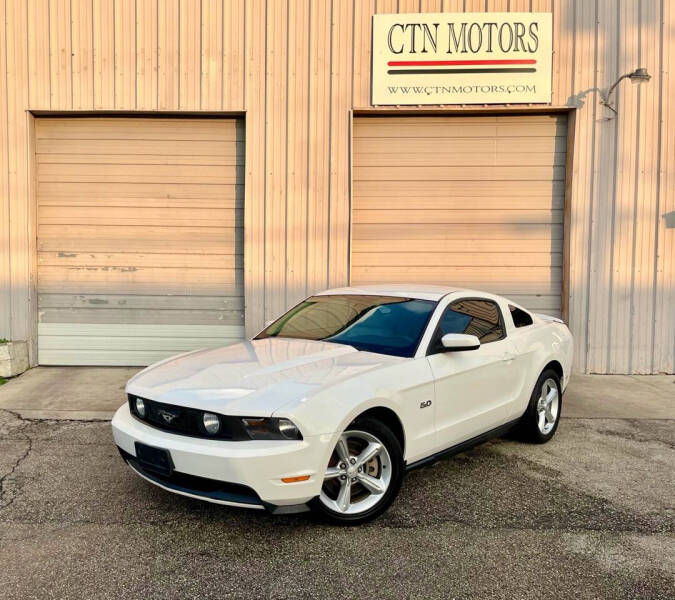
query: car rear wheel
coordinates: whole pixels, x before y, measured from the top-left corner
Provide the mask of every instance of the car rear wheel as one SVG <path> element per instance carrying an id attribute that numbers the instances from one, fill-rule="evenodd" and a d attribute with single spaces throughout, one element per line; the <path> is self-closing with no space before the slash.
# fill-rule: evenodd
<path id="1" fill-rule="evenodd" d="M 403 474 L 403 461 L 401 445 L 396 437 L 387 426 L 372 418 L 364 418 L 353 423 L 340 435 L 327 466 L 320 495 L 312 501 L 311 506 L 318 513 L 332 522 L 343 524 L 359 524 L 378 516 L 391 504 L 399 491 Z"/>
<path id="2" fill-rule="evenodd" d="M 521 438 L 532 443 L 544 443 L 550 440 L 556 432 L 559 422 L 562 405 L 562 397 L 560 379 L 555 371 L 547 369 L 540 376 L 533 391 L 528 408 L 522 418 L 518 428 Z"/>

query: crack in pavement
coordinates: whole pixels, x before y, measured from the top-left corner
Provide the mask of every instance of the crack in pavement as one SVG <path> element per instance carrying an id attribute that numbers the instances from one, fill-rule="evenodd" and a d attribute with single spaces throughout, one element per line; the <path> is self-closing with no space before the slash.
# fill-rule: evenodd
<path id="1" fill-rule="evenodd" d="M 89 423 L 110 423 L 112 419 L 99 418 L 75 419 L 59 418 L 25 417 L 14 410 L 2 408 L 0 412 L 4 412 L 9 414 L 23 422 L 34 423 L 46 423 L 50 424 L 69 423 L 80 423 L 84 424 Z"/>
<path id="2" fill-rule="evenodd" d="M 5 498 L 8 493 L 5 486 L 5 482 L 9 480 L 15 473 L 21 463 L 26 460 L 32 451 L 33 447 L 33 440 L 29 435 L 24 433 L 24 438 L 28 443 L 26 450 L 14 463 L 11 468 L 7 473 L 0 477 L 0 510 L 6 509 L 13 504 L 14 500 L 19 496 L 19 493 L 10 498 L 8 502 L 4 503 Z M 20 488 L 16 491 L 20 492 Z"/>

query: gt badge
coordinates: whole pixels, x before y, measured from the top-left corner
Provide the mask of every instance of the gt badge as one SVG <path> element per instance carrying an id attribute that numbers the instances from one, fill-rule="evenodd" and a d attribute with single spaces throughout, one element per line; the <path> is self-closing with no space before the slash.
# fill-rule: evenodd
<path id="1" fill-rule="evenodd" d="M 426 401 L 420 403 L 420 409 L 423 409 L 430 406 L 432 403 L 431 399 Z"/>

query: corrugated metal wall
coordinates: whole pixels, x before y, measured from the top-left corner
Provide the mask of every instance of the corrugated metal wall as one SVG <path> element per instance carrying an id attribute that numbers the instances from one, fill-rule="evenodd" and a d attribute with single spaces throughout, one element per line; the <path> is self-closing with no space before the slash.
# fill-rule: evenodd
<path id="1" fill-rule="evenodd" d="M 245 265 L 248 329 L 249 333 L 309 291 L 347 282 L 349 265 L 350 108 L 369 108 L 371 15 L 375 12 L 552 11 L 554 27 L 553 105 L 577 106 L 574 165 L 571 180 L 569 319 L 576 339 L 577 369 L 595 372 L 672 372 L 675 368 L 675 326 L 673 282 L 674 232 L 665 228 L 664 214 L 675 209 L 675 127 L 670 99 L 675 97 L 675 83 L 669 72 L 674 61 L 675 10 L 669 0 L 395 0 L 0 0 L 0 18 L 4 18 L 0 53 L 0 335 L 20 339 L 33 336 L 35 303 L 34 205 L 31 201 L 31 110 L 246 111 L 246 234 Z M 625 82 L 617 89 L 618 118 L 598 104 L 597 88 L 607 87 L 621 74 L 638 66 L 647 66 L 654 79 L 638 87 Z"/>

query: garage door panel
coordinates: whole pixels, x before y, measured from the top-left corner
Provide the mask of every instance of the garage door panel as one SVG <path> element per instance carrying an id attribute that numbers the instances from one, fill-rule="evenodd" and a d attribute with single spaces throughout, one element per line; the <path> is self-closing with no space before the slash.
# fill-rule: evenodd
<path id="1" fill-rule="evenodd" d="M 381 129 L 388 130 L 392 127 L 401 128 L 410 127 L 416 125 L 426 126 L 431 125 L 447 126 L 447 116 L 421 115 L 420 116 L 410 115 L 406 116 L 404 123 L 400 116 L 379 116 L 363 117 L 358 120 L 358 129 L 356 129 L 354 134 L 357 138 L 361 136 L 372 127 L 375 132 L 379 134 Z M 478 125 L 483 126 L 496 124 L 498 120 L 498 115 L 478 115 L 461 117 L 461 126 Z"/>
<path id="2" fill-rule="evenodd" d="M 174 353 L 188 351 L 194 349 L 194 342 L 197 341 L 205 347 L 209 345 L 219 345 L 221 338 L 217 336 L 211 337 L 151 337 L 139 331 L 139 336 L 107 336 L 112 328 L 100 329 L 105 335 L 87 335 L 77 336 L 78 347 L 87 350 L 108 350 L 152 351 L 167 349 Z M 46 327 L 42 326 L 42 331 L 44 338 L 43 349 L 50 350 L 71 349 L 72 340 L 67 337 L 46 333 Z M 240 333 L 240 329 L 221 327 L 220 331 L 227 330 L 222 336 L 227 339 L 236 338 Z M 133 333 L 135 328 L 131 327 L 128 329 Z"/>
<path id="3" fill-rule="evenodd" d="M 364 224 L 368 223 L 387 224 L 405 223 L 416 224 L 462 223 L 467 224 L 471 223 L 484 224 L 500 223 L 506 225 L 512 225 L 516 228 L 523 224 L 539 224 L 562 223 L 562 210 L 523 210 L 505 209 L 500 211 L 472 210 L 353 210 L 353 224 Z"/>
<path id="4" fill-rule="evenodd" d="M 177 295 L 233 296 L 242 293 L 243 285 L 243 276 L 229 283 L 217 282 L 211 280 L 183 282 L 166 281 L 148 282 L 135 280 L 127 281 L 117 281 L 113 287 L 108 281 L 97 279 L 90 279 L 86 281 L 79 279 L 73 279 L 45 280 L 40 286 L 41 292 L 48 294 L 60 293 L 77 294 L 109 294 L 113 291 L 121 294 L 160 295 L 164 294 Z"/>
<path id="5" fill-rule="evenodd" d="M 548 137 L 517 137 L 503 136 L 496 139 L 496 151 L 500 154 L 504 155 L 503 160 L 509 160 L 510 155 L 520 152 L 524 152 L 565 154 L 567 149 L 567 136 L 565 131 L 559 135 Z"/>
<path id="6" fill-rule="evenodd" d="M 58 157 L 73 157 L 85 155 L 95 157 L 109 155 L 135 156 L 142 160 L 147 156 L 158 155 L 168 155 L 172 157 L 197 157 L 228 158 L 236 156 L 243 159 L 245 151 L 245 145 L 243 141 L 234 142 L 221 140 L 216 141 L 196 140 L 134 140 L 126 138 L 121 140 L 73 139 L 52 139 L 38 138 L 35 143 L 39 161 L 47 161 L 52 154 Z"/>
<path id="7" fill-rule="evenodd" d="M 165 209 L 184 208 L 195 209 L 204 208 L 227 209 L 238 208 L 243 210 L 244 204 L 243 189 L 241 194 L 226 198 L 180 198 L 176 199 L 170 198 L 142 198 L 142 204 L 144 208 L 158 208 Z M 90 206 L 95 207 L 118 207 L 137 208 L 139 204 L 139 198 L 98 197 L 90 194 L 70 197 L 58 196 L 41 196 L 39 206 L 78 207 Z"/>
<path id="8" fill-rule="evenodd" d="M 116 308 L 166 310 L 223 310 L 230 311 L 243 310 L 244 306 L 243 296 L 234 296 L 230 297 L 220 296 L 154 296 L 111 294 L 39 294 L 40 308 L 96 308 L 107 309 Z"/>
<path id="9" fill-rule="evenodd" d="M 499 122 L 497 125 L 497 137 L 525 137 L 529 138 L 544 137 L 549 138 L 565 134 L 565 128 L 560 126 L 560 119 L 552 119 L 548 122 L 536 122 L 522 118 L 516 119 L 510 122 Z M 564 117 L 561 121 L 565 122 Z"/>
<path id="10" fill-rule="evenodd" d="M 557 195 L 564 194 L 564 180 L 542 180 L 538 181 L 530 180 L 524 182 L 491 180 L 475 181 L 470 180 L 454 181 L 445 180 L 435 181 L 373 180 L 365 180 L 353 179 L 353 192 L 356 197 L 386 196 L 390 197 L 431 196 L 438 196 L 450 198 L 454 196 L 473 196 L 477 197 L 512 196 L 520 197 L 527 196 Z"/>
<path id="11" fill-rule="evenodd" d="M 168 253 L 110 252 L 106 253 L 94 252 L 80 252 L 46 251 L 39 253 L 38 259 L 41 266 L 66 267 L 104 267 L 113 268 L 123 264 L 125 268 L 132 267 L 167 267 L 191 269 L 205 268 L 228 269 L 243 268 L 243 254 L 237 254 Z"/>
<path id="12" fill-rule="evenodd" d="M 73 327 L 71 331 L 73 337 L 104 337 L 113 331 L 112 337 L 170 338 L 184 338 L 186 333 L 191 333 L 194 337 L 202 339 L 224 337 L 240 332 L 241 327 L 222 326 L 216 329 L 209 326 L 197 326 L 177 324 L 161 325 L 135 325 L 129 328 L 125 334 L 122 329 L 111 328 L 106 325 L 90 324 L 81 324 Z M 52 336 L 59 335 L 67 332 L 66 325 L 58 324 L 46 324 L 42 327 L 44 334 Z"/>
<path id="13" fill-rule="evenodd" d="M 206 241 L 230 242 L 243 240 L 243 229 L 239 227 L 184 226 L 174 227 L 143 225 L 139 226 L 127 225 L 101 225 L 97 226 L 85 225 L 38 225 L 38 248 L 43 249 L 58 249 L 44 247 L 52 240 L 63 240 L 65 244 L 67 240 L 89 239 L 97 240 L 121 240 L 126 244 L 136 244 L 143 245 L 154 242 L 162 244 L 169 242 L 176 243 L 182 240 L 191 244 L 198 248 Z M 128 250 L 129 246 L 125 244 L 124 248 Z"/>
<path id="14" fill-rule="evenodd" d="M 108 366 L 150 365 L 172 355 L 180 353 L 180 350 L 170 349 L 165 349 L 157 351 L 132 351 L 127 349 L 121 350 L 84 350 L 77 349 L 40 350 L 40 364 L 54 365 L 95 366 L 103 365 Z M 229 340 L 223 339 L 219 345 L 234 343 L 239 340 Z"/>
<path id="15" fill-rule="evenodd" d="M 515 237 L 522 239 L 542 239 L 546 240 L 550 238 L 561 240 L 563 236 L 562 225 L 546 224 L 519 224 L 508 229 L 499 224 L 360 224 L 353 226 L 353 239 L 372 239 L 383 240 L 383 250 L 391 248 L 393 243 L 398 243 L 398 239 L 448 240 L 467 239 L 477 239 L 494 240 L 505 239 L 509 240 Z"/>
<path id="16" fill-rule="evenodd" d="M 88 198 L 94 197 L 105 198 L 135 198 L 139 199 L 150 198 L 180 198 L 184 199 L 197 198 L 232 198 L 243 194 L 243 179 L 234 185 L 228 185 L 188 183 L 149 183 L 145 182 L 129 183 L 112 182 L 102 186 L 90 187 L 81 183 L 63 182 L 46 182 L 38 180 L 37 185 L 38 201 L 43 197 L 54 198 L 75 198 L 79 197 Z"/>
<path id="17" fill-rule="evenodd" d="M 208 285 L 229 285 L 239 283 L 243 280 L 243 269 L 210 268 L 181 268 L 114 266 L 81 266 L 77 267 L 44 265 L 40 267 L 41 288 L 46 290 L 50 286 L 58 286 L 60 281 L 64 286 L 81 283 L 85 294 L 87 286 L 94 283 L 99 290 L 101 286 L 107 286 L 111 292 L 126 287 L 133 290 L 133 284 L 153 286 L 156 292 L 166 286 L 167 291 L 175 286 L 179 289 L 190 289 L 195 286 Z"/>
<path id="18" fill-rule="evenodd" d="M 236 311 L 202 310 L 191 308 L 185 310 L 173 309 L 166 310 L 158 309 L 147 310 L 143 309 L 117 308 L 41 308 L 40 313 L 40 323 L 115 324 L 163 324 L 177 321 L 189 325 L 240 325 L 243 321 L 244 315 L 243 310 Z"/>
<path id="19" fill-rule="evenodd" d="M 447 127 L 451 125 L 461 126 L 472 125 L 480 125 L 502 123 L 522 122 L 523 116 L 518 114 L 478 114 L 466 116 L 450 116 L 442 114 L 435 115 L 431 114 L 417 116 L 412 114 L 405 117 L 405 123 L 401 122 L 402 116 L 377 116 L 363 117 L 359 119 L 359 132 L 362 125 L 375 122 L 388 127 L 394 126 L 398 127 L 406 125 L 421 124 L 425 125 L 430 124 L 442 125 Z M 526 116 L 528 123 L 557 123 L 558 115 L 543 114 L 531 114 Z M 453 119 L 455 123 L 449 123 L 449 119 Z"/>
<path id="20" fill-rule="evenodd" d="M 100 207 L 82 206 L 72 207 L 41 205 L 41 225 L 86 225 L 92 227 L 102 225 L 108 226 L 117 225 L 144 226 L 150 222 L 157 226 L 203 226 L 208 223 L 215 227 L 224 227 L 231 228 L 243 225 L 243 210 L 231 208 L 214 209 L 204 208 L 189 208 L 181 207 L 172 209 L 137 207 L 133 208 L 101 206 Z"/>
<path id="21" fill-rule="evenodd" d="M 356 119 L 354 127 L 351 282 L 356 285 L 387 283 L 436 283 L 483 289 L 513 297 L 526 307 L 559 315 L 561 303 L 563 219 L 565 180 L 566 117 L 513 115 L 477 117 L 396 117 Z"/>
<path id="22" fill-rule="evenodd" d="M 533 167 L 565 166 L 565 152 L 527 152 L 522 148 L 516 152 L 498 153 L 495 148 L 485 151 L 490 153 L 490 157 L 482 153 L 464 152 L 456 148 L 451 152 L 429 152 L 428 146 L 425 152 L 409 153 L 405 155 L 382 152 L 382 153 L 359 152 L 354 154 L 354 162 L 364 167 L 444 167 L 448 168 L 462 166 L 493 166 L 520 167 L 524 164 Z"/>
<path id="23" fill-rule="evenodd" d="M 389 167 L 354 167 L 353 176 L 356 181 L 362 180 L 375 181 L 462 181 L 547 181 L 564 179 L 564 167 L 538 167 L 534 166 L 500 167 L 484 168 L 491 165 L 479 166 L 450 167 L 427 167 L 423 166 L 409 167 L 397 167 L 393 169 Z"/>
<path id="24" fill-rule="evenodd" d="M 434 196 L 393 197 L 379 196 L 358 196 L 354 195 L 354 204 L 358 206 L 367 206 L 369 210 L 410 210 L 413 206 L 415 211 L 426 210 L 466 210 L 469 206 L 473 211 L 484 210 L 540 210 L 555 209 L 562 210 L 564 206 L 564 196 L 518 196 L 514 197 L 502 196 L 493 197 L 483 196 L 479 197 L 459 196 L 450 197 Z"/>
<path id="25" fill-rule="evenodd" d="M 458 281 L 469 282 L 474 286 L 479 283 L 490 282 L 539 282 L 548 289 L 548 285 L 561 281 L 561 269 L 548 267 L 533 267 L 526 269 L 516 266 L 501 266 L 497 269 L 490 266 L 451 266 L 447 265 L 437 266 L 421 265 L 413 266 L 395 265 L 397 266 L 353 267 L 354 276 L 360 281 L 366 279 L 370 281 L 389 282 L 402 278 L 407 281 L 430 283 L 441 281 Z"/>
<path id="26" fill-rule="evenodd" d="M 449 126 L 445 120 L 427 121 L 421 120 L 404 122 L 400 120 L 394 124 L 389 124 L 379 119 L 364 119 L 358 123 L 358 131 L 355 130 L 355 138 L 366 137 L 371 137 L 403 139 L 411 137 L 420 138 L 459 138 L 464 137 L 481 138 L 479 137 L 494 139 L 497 133 L 497 126 L 496 121 L 488 122 L 477 121 L 473 122 L 466 121 Z"/>
<path id="27" fill-rule="evenodd" d="M 559 245 L 553 238 L 535 239 L 464 239 L 460 238 L 444 239 L 426 237 L 419 239 L 397 239 L 396 251 L 403 253 L 440 253 L 445 256 L 455 253 L 468 253 L 472 256 L 484 253 L 554 253 Z M 356 259 L 357 255 L 363 253 L 377 253 L 383 251 L 382 241 L 378 239 L 354 239 L 352 241 L 353 263 Z"/>
<path id="28" fill-rule="evenodd" d="M 464 152 L 471 155 L 497 152 L 505 154 L 504 160 L 509 160 L 510 155 L 521 152 L 538 153 L 565 153 L 567 140 L 565 135 L 546 137 L 510 137 L 506 136 L 497 138 L 451 137 L 443 138 L 411 137 L 405 139 L 405 147 L 410 155 L 434 152 L 441 155 L 458 155 Z M 367 155 L 392 154 L 392 138 L 366 137 L 358 137 L 354 139 L 353 150 L 355 155 Z"/>
<path id="29" fill-rule="evenodd" d="M 354 285 L 377 285 L 388 284 L 392 282 L 403 282 L 410 284 L 450 285 L 462 288 L 482 290 L 507 296 L 521 295 L 525 286 L 531 294 L 559 296 L 560 282 L 522 281 L 495 281 L 482 279 L 475 277 L 468 279 L 461 279 L 456 273 L 448 272 L 420 273 L 416 270 L 402 273 L 397 277 L 394 269 L 384 273 L 377 271 L 366 273 L 357 269 L 355 275 L 360 283 Z"/>
<path id="30" fill-rule="evenodd" d="M 196 348 L 207 348 L 225 345 L 238 341 L 243 335 L 243 327 L 203 325 L 183 325 L 175 326 L 159 325 L 109 324 L 99 325 L 46 323 L 38 325 L 38 334 L 44 348 L 40 347 L 40 357 L 47 364 L 80 365 L 111 365 L 116 366 L 149 364 L 169 356 Z"/>
<path id="31" fill-rule="evenodd" d="M 233 120 L 121 119 L 82 118 L 37 120 L 37 150 L 39 361 L 43 364 L 95 364 L 142 365 L 188 349 L 227 344 L 243 337 L 243 226 L 244 168 L 243 126 Z"/>
<path id="32" fill-rule="evenodd" d="M 562 255 L 558 253 L 530 252 L 504 254 L 500 252 L 477 252 L 473 253 L 451 252 L 411 252 L 406 249 L 405 245 L 397 246 L 396 252 L 361 252 L 355 253 L 352 263 L 353 267 L 368 266 L 378 267 L 387 266 L 431 266 L 435 267 L 452 266 L 481 266 L 500 267 L 509 266 L 550 267 L 562 265 Z"/>
<path id="33" fill-rule="evenodd" d="M 185 165 L 222 167 L 227 166 L 234 167 L 241 163 L 241 157 L 235 155 L 227 156 L 201 156 L 197 155 L 191 156 L 159 154 L 146 155 L 140 154 L 131 155 L 109 154 L 54 154 L 40 155 L 37 161 L 39 165 L 49 164 L 72 165 L 106 165 L 115 166 L 120 164 L 120 159 L 133 161 L 130 165 L 171 165 L 180 166 Z"/>
<path id="34" fill-rule="evenodd" d="M 234 184 L 243 179 L 243 167 L 229 166 L 195 165 L 142 165 L 126 163 L 114 164 L 62 164 L 40 163 L 37 168 L 38 179 L 42 182 L 59 182 L 96 184 L 103 183 L 161 183 L 165 184 L 178 183 L 190 183 L 197 180 L 202 184 Z"/>
<path id="35" fill-rule="evenodd" d="M 563 135 L 556 119 L 548 121 L 499 121 L 483 122 L 479 116 L 477 121 L 470 122 L 458 117 L 441 117 L 436 120 L 424 121 L 425 120 L 399 122 L 394 126 L 379 122 L 379 119 L 364 119 L 359 122 L 359 131 L 355 134 L 355 138 L 364 137 L 396 138 L 419 137 L 433 138 L 484 137 L 490 138 L 503 137 L 554 137 L 558 135 Z M 459 119 L 453 123 L 448 123 L 447 118 Z"/>
<path id="36" fill-rule="evenodd" d="M 66 118 L 40 119 L 36 125 L 36 139 L 91 139 L 100 141 L 109 140 L 155 140 L 170 141 L 174 140 L 232 142 L 243 141 L 243 123 L 234 120 L 198 119 L 143 119 L 140 127 L 137 119 L 123 119 L 112 117 L 91 119 L 83 118 Z"/>
<path id="37" fill-rule="evenodd" d="M 171 236 L 168 234 L 151 239 L 140 239 L 129 236 L 114 236 L 107 231 L 108 237 L 89 237 L 96 234 L 89 230 L 83 230 L 83 237 L 72 235 L 68 237 L 56 235 L 52 237 L 43 237 L 38 239 L 38 250 L 43 251 L 54 251 L 70 253 L 87 252 L 115 252 L 119 250 L 122 243 L 126 252 L 153 253 L 163 253 L 169 243 L 175 254 L 197 253 L 227 255 L 241 252 L 241 245 L 243 238 L 242 228 L 238 228 L 228 232 L 228 239 L 217 237 L 212 231 L 210 239 L 195 239 L 184 234 Z M 198 231 L 206 228 L 192 228 Z M 46 227 L 40 230 L 47 231 Z"/>

